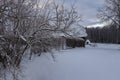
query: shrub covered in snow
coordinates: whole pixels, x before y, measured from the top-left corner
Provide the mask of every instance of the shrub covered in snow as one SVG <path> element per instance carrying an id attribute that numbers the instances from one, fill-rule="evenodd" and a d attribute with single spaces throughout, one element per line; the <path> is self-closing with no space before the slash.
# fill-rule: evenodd
<path id="1" fill-rule="evenodd" d="M 50 0 L 41 7 L 37 5 L 40 3 L 39 0 L 3 0 L 1 1 L 0 2 L 0 45 L 0 78 L 4 78 L 1 80 L 5 80 L 7 76 L 7 71 L 12 74 L 13 80 L 18 80 L 17 78 L 18 74 L 17 71 L 19 71 L 21 63 L 21 62 L 25 56 L 25 55 L 29 55 L 30 57 L 35 54 L 40 54 L 40 53 L 49 51 L 53 48 L 55 48 L 56 47 L 52 45 L 57 41 L 54 39 L 53 33 L 54 34 L 59 32 L 70 36 L 68 32 L 69 32 L 72 30 L 69 28 L 75 24 L 78 24 L 81 19 L 81 18 L 77 13 L 73 5 L 70 9 L 68 9 L 63 5 L 58 4 L 49 2 L 49 1 Z M 4 75 L 2 75 L 2 71 L 5 71 Z"/>

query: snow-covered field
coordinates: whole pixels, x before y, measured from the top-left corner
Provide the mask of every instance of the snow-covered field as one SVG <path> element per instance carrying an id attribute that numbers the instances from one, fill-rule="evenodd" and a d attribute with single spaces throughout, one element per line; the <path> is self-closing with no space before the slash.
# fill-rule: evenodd
<path id="1" fill-rule="evenodd" d="M 23 79 L 28 80 L 120 80 L 120 45 L 110 44 L 97 44 L 97 46 L 95 47 L 86 46 L 86 48 L 79 48 L 63 50 L 59 52 L 55 52 L 55 59 L 51 59 L 53 58 L 48 54 L 47 53 L 39 57 L 37 57 L 25 64 L 26 68 L 25 67 L 25 72 L 24 72 L 26 77 Z"/>

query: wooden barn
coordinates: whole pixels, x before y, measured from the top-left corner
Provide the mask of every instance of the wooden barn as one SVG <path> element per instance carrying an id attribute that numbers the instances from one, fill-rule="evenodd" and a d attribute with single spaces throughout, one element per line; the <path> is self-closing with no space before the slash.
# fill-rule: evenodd
<path id="1" fill-rule="evenodd" d="M 53 47 L 57 49 L 57 50 L 62 49 L 70 48 L 81 47 L 85 47 L 85 39 L 81 38 L 73 38 L 61 36 L 59 38 L 55 38 L 53 43 Z"/>
<path id="2" fill-rule="evenodd" d="M 71 39 L 73 38 L 67 38 L 66 41 L 66 46 L 69 47 L 75 48 L 76 47 L 85 47 L 85 40 L 83 38 L 73 39 L 75 38 Z"/>
<path id="3" fill-rule="evenodd" d="M 85 47 L 85 43 L 87 35 L 86 30 L 82 27 L 78 27 L 80 28 L 76 28 L 78 29 L 73 32 L 69 32 L 68 34 L 70 35 L 68 35 L 61 33 L 57 33 L 53 35 L 55 35 L 55 39 L 53 43 L 54 43 L 54 47 L 58 49 L 63 49 L 70 48 L 81 47 Z"/>

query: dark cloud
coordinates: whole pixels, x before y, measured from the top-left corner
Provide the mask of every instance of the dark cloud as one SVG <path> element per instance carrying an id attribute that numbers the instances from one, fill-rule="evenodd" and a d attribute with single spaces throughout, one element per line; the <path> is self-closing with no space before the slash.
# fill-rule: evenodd
<path id="1" fill-rule="evenodd" d="M 77 7 L 79 13 L 83 16 L 83 20 L 82 24 L 85 26 L 91 25 L 99 23 L 99 22 L 96 15 L 97 15 L 98 11 L 97 12 L 98 8 L 99 8 L 103 6 L 105 0 L 65 0 L 65 2 L 68 6 L 69 5 L 73 3 L 75 3 Z"/>

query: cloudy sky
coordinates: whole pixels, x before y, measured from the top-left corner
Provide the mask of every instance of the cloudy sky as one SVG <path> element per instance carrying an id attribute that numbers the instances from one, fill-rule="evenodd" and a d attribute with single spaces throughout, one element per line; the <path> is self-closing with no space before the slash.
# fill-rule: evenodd
<path id="1" fill-rule="evenodd" d="M 77 7 L 78 11 L 82 16 L 82 18 L 83 22 L 81 24 L 85 26 L 98 25 L 99 21 L 100 22 L 98 18 L 96 16 L 98 12 L 98 10 L 97 12 L 98 8 L 102 7 L 104 3 L 105 0 L 65 0 L 65 3 L 68 5 L 72 5 L 70 4 L 75 3 Z"/>

